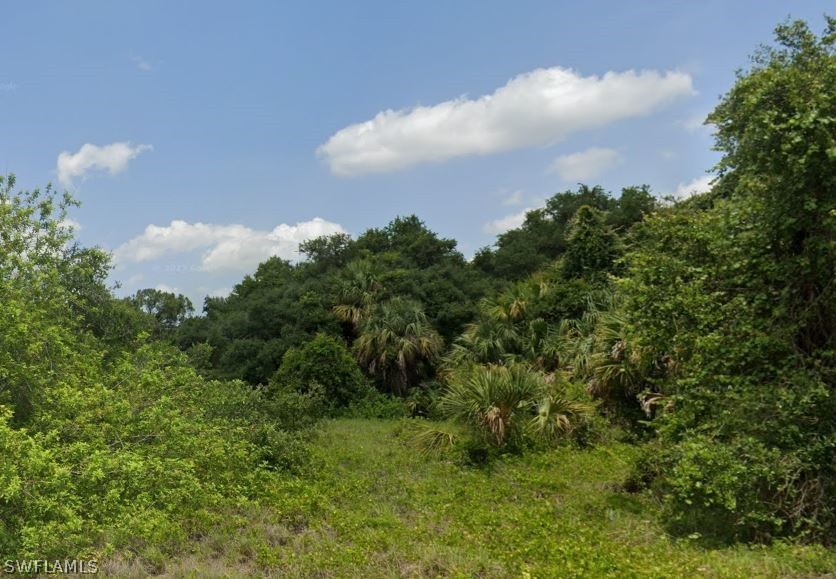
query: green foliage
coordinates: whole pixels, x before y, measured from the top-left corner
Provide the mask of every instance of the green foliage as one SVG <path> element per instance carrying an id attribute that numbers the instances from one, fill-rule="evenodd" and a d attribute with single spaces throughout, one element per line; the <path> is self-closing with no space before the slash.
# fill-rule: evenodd
<path id="1" fill-rule="evenodd" d="M 408 415 L 409 409 L 404 399 L 381 392 L 375 389 L 369 389 L 362 398 L 352 402 L 340 415 L 344 417 L 371 419 L 393 419 L 402 418 Z"/>
<path id="2" fill-rule="evenodd" d="M 646 214 L 653 212 L 658 206 L 647 186 L 623 188 L 620 198 L 614 199 L 600 187 L 579 186 L 577 190 L 559 193 L 548 199 L 544 208 L 529 211 L 522 226 L 499 235 L 494 248 L 485 248 L 476 253 L 474 264 L 481 270 L 493 276 L 511 280 L 520 280 L 546 267 L 566 252 L 571 221 L 580 208 L 585 206 L 603 213 L 604 222 L 620 234 L 626 234 L 633 224 L 640 222 Z"/>
<path id="3" fill-rule="evenodd" d="M 614 232 L 605 222 L 603 213 L 588 205 L 584 205 L 578 209 L 569 224 L 566 240 L 566 250 L 563 260 L 564 275 L 569 278 L 579 278 L 593 279 L 611 270 L 619 252 L 618 239 Z"/>
<path id="4" fill-rule="evenodd" d="M 350 345 L 357 338 L 360 326 L 374 308 L 395 296 L 420 302 L 428 322 L 447 340 L 451 340 L 474 317 L 477 300 L 489 292 L 493 284 L 455 249 L 456 241 L 440 238 L 415 216 L 397 218 L 383 228 L 369 230 L 355 240 L 343 234 L 307 241 L 299 247 L 308 260 L 294 265 L 274 257 L 261 264 L 255 274 L 244 279 L 227 298 L 207 298 L 204 305 L 204 316 L 187 318 L 176 329 L 176 343 L 185 350 L 198 343 L 207 343 L 212 347 L 211 368 L 205 374 L 219 378 L 242 379 L 252 384 L 265 384 L 276 371 L 286 351 L 307 343 L 318 333 L 343 337 Z"/>
<path id="5" fill-rule="evenodd" d="M 783 509 L 793 508 L 789 502 L 782 504 L 780 496 L 793 476 L 793 467 L 782 452 L 776 448 L 768 448 L 754 438 L 737 437 L 731 443 L 718 445 L 710 436 L 695 436 L 677 445 L 666 461 L 669 469 L 657 485 L 665 495 L 665 522 L 673 530 L 682 534 L 710 531 L 710 539 L 739 540 L 769 540 L 781 532 Z"/>
<path id="6" fill-rule="evenodd" d="M 360 361 L 372 376 L 376 376 L 386 391 L 399 396 L 403 396 L 431 371 L 431 365 L 440 354 L 443 346 L 443 339 L 430 324 L 421 306 L 416 302 L 398 297 L 377 306 L 363 323 L 360 330 L 360 335 L 354 345 L 354 350 Z"/>
<path id="7" fill-rule="evenodd" d="M 834 275 L 834 241 L 836 229 L 836 90 L 836 19 L 828 17 L 826 30 L 820 39 L 801 20 L 776 27 L 777 47 L 765 47 L 754 56 L 751 71 L 740 73 L 736 83 L 707 120 L 717 126 L 716 148 L 725 154 L 717 167 L 720 177 L 717 188 L 720 193 L 733 198 L 748 199 L 756 206 L 769 256 L 781 265 L 771 272 L 774 287 L 781 287 L 782 321 L 794 327 L 793 340 L 798 348 L 809 353 L 828 344 L 836 327 L 836 311 L 831 300 Z"/>
<path id="8" fill-rule="evenodd" d="M 559 366 L 561 353 L 556 347 L 556 340 L 560 338 L 562 328 L 584 314 L 590 303 L 590 299 L 601 292 L 601 282 L 594 284 L 582 278 L 566 279 L 559 261 L 555 266 L 524 281 L 515 283 L 504 291 L 490 298 L 483 299 L 479 306 L 480 312 L 476 321 L 468 325 L 465 330 L 453 343 L 444 360 L 447 369 L 473 364 L 503 364 L 517 362 L 529 363 L 548 371 L 553 371 Z"/>
<path id="9" fill-rule="evenodd" d="M 299 446 L 291 453 L 276 424 L 261 413 L 262 396 L 243 384 L 206 381 L 185 363 L 185 358 L 160 343 L 143 344 L 142 335 L 131 335 L 131 323 L 115 328 L 102 324 L 105 311 L 119 311 L 101 283 L 109 267 L 99 254 L 72 246 L 70 233 L 62 224 L 70 199 L 57 203 L 52 190 L 14 193 L 14 178 L 6 178 L 0 188 L 0 412 L 0 448 L 4 458 L 0 473 L 0 551 L 3 559 L 20 558 L 60 559 L 104 554 L 117 547 L 140 549 L 150 544 L 163 552 L 175 548 L 191 534 L 208 528 L 223 509 L 256 501 L 273 470 L 302 461 L 303 450 Z"/>
<path id="10" fill-rule="evenodd" d="M 368 386 L 355 359 L 341 340 L 324 334 L 319 334 L 300 348 L 292 348 L 285 353 L 281 365 L 270 381 L 270 389 L 290 388 L 305 393 L 315 384 L 321 385 L 326 402 L 334 409 L 344 408 L 365 395 Z"/>
<path id="11" fill-rule="evenodd" d="M 686 578 L 703 576 L 720 578 L 767 577 L 826 577 L 836 565 L 836 552 L 822 547 L 779 542 L 770 546 L 707 548 L 694 539 L 671 540 L 656 519 L 658 506 L 651 496 L 624 494 L 618 485 L 632 466 L 638 450 L 632 444 L 610 443 L 583 450 L 560 446 L 547 452 L 501 457 L 482 469 L 416 452 L 402 421 L 358 420 L 327 421 L 313 443 L 314 462 L 319 468 L 303 479 L 282 479 L 274 486 L 272 509 L 246 509 L 231 514 L 214 529 L 175 557 L 132 557 L 124 552 L 102 563 L 103 573 L 115 576 L 144 576 L 151 572 L 178 577 L 230 576 L 333 577 L 480 577 L 488 579 L 515 577 L 609 578 L 640 577 Z M 457 434 L 445 424 L 431 423 L 432 428 Z"/>
<path id="12" fill-rule="evenodd" d="M 581 576 L 779 575 L 823 573 L 833 568 L 832 554 L 781 540 L 830 541 L 836 532 L 836 375 L 834 273 L 836 214 L 836 19 L 819 38 L 799 21 L 776 28 L 778 47 L 763 47 L 707 120 L 717 126 L 716 148 L 723 153 L 712 191 L 684 201 L 659 204 L 646 186 L 624 188 L 617 200 L 598 186 L 558 193 L 468 263 L 452 239 L 440 237 L 415 216 L 399 217 L 354 239 L 343 233 L 304 242 L 300 264 L 271 257 L 224 298 L 207 298 L 198 317 L 187 298 L 149 289 L 119 301 L 105 284 L 111 266 L 106 253 L 76 245 L 66 217 L 76 201 L 51 190 L 15 193 L 13 176 L 0 179 L 0 485 L 0 555 L 46 558 L 138 552 L 147 572 L 162 572 L 168 558 L 189 538 L 219 528 L 240 533 L 243 513 L 260 515 L 274 544 L 245 539 L 235 561 L 258 559 L 253 575 L 278 569 L 296 575 L 375 572 L 380 575 Z M 319 420 L 332 417 L 420 418 L 416 441 L 434 460 L 401 446 L 386 422 Z M 642 449 L 606 441 L 623 430 L 602 426 L 605 417 L 645 437 Z M 775 543 L 771 550 L 702 551 L 728 541 Z M 461 457 L 486 469 L 461 468 Z M 321 448 L 310 461 L 311 437 Z M 664 528 L 681 538 L 660 540 Z M 659 505 L 660 524 L 648 514 Z"/>
<path id="13" fill-rule="evenodd" d="M 323 273 L 346 266 L 356 254 L 355 246 L 348 234 L 339 233 L 329 236 L 325 236 L 305 241 L 299 245 L 299 251 L 308 258 L 306 266 L 314 269 L 318 273 Z"/>
<path id="14" fill-rule="evenodd" d="M 178 328 L 175 341 L 184 350 L 197 343 L 207 342 L 213 348 L 211 376 L 224 379 L 241 379 L 253 384 L 266 384 L 278 368 L 284 354 L 289 348 L 302 345 L 320 332 L 340 336 L 341 330 L 338 321 L 331 313 L 331 304 L 327 298 L 328 278 L 318 274 L 315 268 L 300 269 L 274 256 L 260 265 L 254 275 L 245 277 L 227 298 L 207 298 L 204 305 L 204 316 L 185 320 Z"/>
<path id="15" fill-rule="evenodd" d="M 368 318 L 374 305 L 378 302 L 384 291 L 383 285 L 380 280 L 382 273 L 371 260 L 364 259 L 350 262 L 340 273 L 336 289 L 337 297 L 337 303 L 332 310 L 341 321 L 351 325 L 356 330 L 363 321 Z"/>
<path id="16" fill-rule="evenodd" d="M 492 366 L 461 369 L 448 378 L 448 383 L 438 399 L 438 410 L 443 417 L 467 426 L 478 440 L 484 445 L 496 448 L 519 448 L 526 439 L 532 438 L 551 442 L 568 434 L 589 417 L 592 411 L 592 405 L 579 399 L 571 397 L 567 386 L 553 375 L 550 379 L 524 366 L 515 364 L 508 366 Z"/>
<path id="17" fill-rule="evenodd" d="M 190 300 L 182 295 L 150 288 L 146 288 L 136 292 L 129 300 L 134 306 L 153 319 L 153 330 L 156 338 L 169 337 L 175 329 L 193 313 L 194 309 Z"/>
<path id="18" fill-rule="evenodd" d="M 621 330 L 627 341 L 657 372 L 645 374 L 662 411 L 654 423 L 659 435 L 662 464 L 655 487 L 661 491 L 672 526 L 710 537 L 766 541 L 782 536 L 831 539 L 836 527 L 836 422 L 834 351 L 833 255 L 836 158 L 828 153 L 835 141 L 831 124 L 836 122 L 834 21 L 830 19 L 827 34 L 819 40 L 800 22 L 777 27 L 779 48 L 764 49 L 708 119 L 719 125 L 717 146 L 726 153 L 718 167 L 722 177 L 707 198 L 685 203 L 648 219 L 627 259 L 628 273 L 620 284 L 626 317 Z"/>

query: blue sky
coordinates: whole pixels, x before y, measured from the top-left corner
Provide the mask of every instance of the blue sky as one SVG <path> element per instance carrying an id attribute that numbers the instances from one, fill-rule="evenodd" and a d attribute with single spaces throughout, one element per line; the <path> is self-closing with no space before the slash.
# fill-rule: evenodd
<path id="1" fill-rule="evenodd" d="M 647 183 L 658 193 L 682 193 L 699 186 L 716 159 L 709 130 L 699 125 L 758 44 L 770 41 L 773 26 L 787 17 L 806 19 L 819 32 L 829 1 L 725 1 L 445 2 L 167 2 L 18 2 L 5 6 L 0 47 L 0 172 L 16 172 L 20 185 L 28 189 L 51 181 L 72 191 L 83 204 L 73 215 L 81 242 L 113 250 L 123 294 L 144 287 L 176 288 L 200 304 L 205 293 L 222 294 L 270 253 L 292 258 L 299 239 L 340 230 L 355 234 L 402 214 L 416 213 L 441 235 L 455 237 L 466 256 L 492 241 L 496 233 L 518 222 L 524 210 L 581 180 L 617 191 L 624 185 Z"/>

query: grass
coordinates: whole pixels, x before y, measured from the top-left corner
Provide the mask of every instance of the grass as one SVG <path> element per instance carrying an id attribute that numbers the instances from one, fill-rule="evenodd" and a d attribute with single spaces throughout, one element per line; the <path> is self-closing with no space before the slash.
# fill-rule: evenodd
<path id="1" fill-rule="evenodd" d="M 181 577 L 242 576 L 311 577 L 834 577 L 836 554 L 821 547 L 778 544 L 767 547 L 736 546 L 717 550 L 703 549 L 694 540 L 673 540 L 664 533 L 656 518 L 656 507 L 649 498 L 620 492 L 618 485 L 630 468 L 636 450 L 629 445 L 615 444 L 589 450 L 564 449 L 501 460 L 487 468 L 466 467 L 415 452 L 398 434 L 398 421 L 346 420 L 327 422 L 314 443 L 314 467 L 309 475 L 285 480 L 270 491 L 272 507 L 234 513 L 208 537 L 196 537 L 176 559 L 151 552 L 139 557 L 115 556 L 103 564 L 104 573 L 122 576 L 141 576 L 152 573 Z"/>

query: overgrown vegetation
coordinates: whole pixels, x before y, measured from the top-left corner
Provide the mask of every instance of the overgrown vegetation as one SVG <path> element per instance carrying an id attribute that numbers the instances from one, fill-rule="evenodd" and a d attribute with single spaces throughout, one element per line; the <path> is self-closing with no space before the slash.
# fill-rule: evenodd
<path id="1" fill-rule="evenodd" d="M 333 577 L 480 577 L 499 579 L 510 577 L 710 577 L 742 579 L 752 577 L 827 577 L 836 564 L 833 551 L 817 545 L 801 545 L 779 542 L 766 549 L 738 545 L 706 550 L 697 539 L 671 538 L 656 518 L 657 505 L 650 496 L 625 494 L 619 490 L 620 481 L 629 473 L 638 449 L 632 444 L 608 443 L 584 450 L 566 448 L 498 459 L 485 468 L 462 467 L 455 453 L 442 458 L 417 454 L 397 421 L 339 419 L 326 424 L 313 443 L 314 472 L 305 478 L 285 480 L 274 492 L 275 511 L 246 512 L 225 519 L 177 559 L 144 559 L 120 554 L 104 563 L 103 572 L 123 577 L 142 577 L 150 570 L 172 576 Z"/>
<path id="2" fill-rule="evenodd" d="M 105 286 L 110 258 L 100 250 L 78 247 L 64 219 L 73 200 L 52 191 L 17 192 L 13 177 L 0 179 L 0 513 L 0 553 L 8 558 L 107 557 L 130 572 L 164 570 L 166 558 L 203 535 L 224 537 L 225 521 L 261 516 L 277 529 L 276 544 L 254 542 L 252 574 L 280 570 L 300 575 L 362 568 L 373 574 L 584 576 L 823 573 L 833 568 L 831 545 L 836 534 L 836 370 L 834 288 L 836 193 L 836 20 L 831 19 L 820 37 L 799 22 L 776 28 L 777 46 L 761 49 L 707 121 L 717 126 L 716 147 L 723 153 L 711 190 L 682 201 L 658 201 L 646 186 L 624 188 L 617 200 L 597 186 L 559 193 L 470 261 L 413 215 L 353 238 L 342 234 L 304 242 L 300 264 L 271 258 L 239 283 L 228 298 L 207 298 L 198 317 L 187 298 L 149 289 L 119 300 Z M 392 439 L 393 423 L 346 419 L 406 417 L 401 438 Z M 735 543 L 774 545 L 761 550 L 728 546 Z M 355 445 L 342 452 L 339 437 Z"/>

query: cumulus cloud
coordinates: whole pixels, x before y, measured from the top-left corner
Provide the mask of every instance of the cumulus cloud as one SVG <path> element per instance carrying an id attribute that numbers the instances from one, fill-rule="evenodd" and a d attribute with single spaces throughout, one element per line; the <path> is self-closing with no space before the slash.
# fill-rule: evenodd
<path id="1" fill-rule="evenodd" d="M 585 181 L 594 179 L 621 161 L 621 155 L 615 150 L 607 148 L 601 148 L 593 147 L 577 153 L 561 156 L 554 160 L 547 170 L 557 174 L 565 181 Z"/>
<path id="2" fill-rule="evenodd" d="M 519 212 L 507 215 L 501 218 L 486 223 L 483 227 L 483 232 L 491 234 L 500 234 L 512 229 L 518 228 L 524 223 L 527 212 L 534 210 L 530 207 Z"/>
<path id="3" fill-rule="evenodd" d="M 714 177 L 709 175 L 696 178 L 686 183 L 679 183 L 675 191 L 670 194 L 677 199 L 684 199 L 698 193 L 702 193 L 711 190 L 711 183 Z"/>
<path id="4" fill-rule="evenodd" d="M 107 170 L 111 174 L 115 174 L 123 170 L 127 167 L 128 162 L 144 152 L 154 150 L 152 145 L 138 145 L 134 146 L 128 142 L 118 142 L 107 145 L 101 146 L 85 143 L 75 154 L 65 151 L 59 154 L 57 161 L 57 170 L 59 181 L 65 186 L 71 186 L 74 178 L 83 177 L 92 169 Z"/>
<path id="5" fill-rule="evenodd" d="M 602 76 L 583 76 L 570 69 L 556 67 L 536 70 L 517 76 L 491 94 L 474 99 L 462 97 L 432 106 L 420 106 L 410 109 L 381 111 L 371 120 L 346 127 L 331 136 L 317 151 L 333 173 L 342 176 L 391 171 L 427 162 L 436 162 L 467 155 L 481 155 L 556 142 L 576 132 L 603 126 L 619 120 L 648 114 L 680 97 L 694 93 L 690 75 L 682 72 L 635 71 L 608 72 Z"/>
<path id="6" fill-rule="evenodd" d="M 123 244 L 114 251 L 114 259 L 120 264 L 153 260 L 168 254 L 189 252 L 202 249 L 201 269 L 208 272 L 225 271 L 248 272 L 253 270 L 259 263 L 272 256 L 277 256 L 287 259 L 298 259 L 298 246 L 301 242 L 321 236 L 345 232 L 340 225 L 318 217 L 311 220 L 293 225 L 280 224 L 270 231 L 257 230 L 241 225 L 224 225 L 197 223 L 175 220 L 166 226 L 148 225 L 143 233 Z"/>

